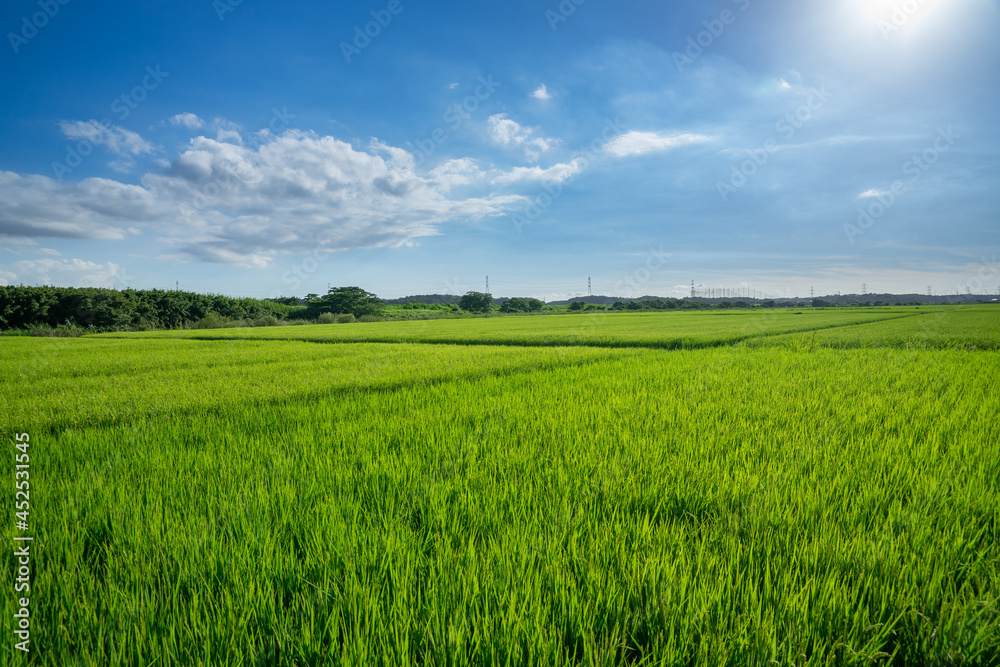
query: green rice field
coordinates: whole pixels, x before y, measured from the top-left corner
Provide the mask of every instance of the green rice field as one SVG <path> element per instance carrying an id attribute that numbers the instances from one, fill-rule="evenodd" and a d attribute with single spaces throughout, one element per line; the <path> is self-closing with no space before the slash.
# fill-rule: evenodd
<path id="1" fill-rule="evenodd" d="M 14 649 L 16 556 L 6 549 L 2 601 L 9 630 L 0 655 L 1 665 L 1000 665 L 1000 306 L 556 315 L 112 334 L 75 338 L 0 339 L 0 419 L 8 451 L 8 480 L 15 479 L 15 433 L 30 434 L 31 653 Z M 14 484 L 0 499 L 14 536 Z"/>

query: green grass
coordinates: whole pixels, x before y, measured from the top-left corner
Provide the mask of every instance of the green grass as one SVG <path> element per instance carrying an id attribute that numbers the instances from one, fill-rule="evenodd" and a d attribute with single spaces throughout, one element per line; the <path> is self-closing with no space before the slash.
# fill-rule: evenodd
<path id="1" fill-rule="evenodd" d="M 748 344 L 761 345 L 786 345 L 792 347 L 813 346 L 843 348 L 900 347 L 907 348 L 956 349 L 974 349 L 995 350 L 1000 349 L 1000 308 L 993 306 L 981 307 L 950 308 L 928 311 L 918 317 L 902 318 L 889 322 L 867 323 L 844 327 L 818 330 L 802 334 L 791 334 L 751 340 Z"/>
<path id="2" fill-rule="evenodd" d="M 799 332 L 895 319 L 921 316 L 925 312 L 914 308 L 827 310 L 786 310 L 684 312 L 566 314 L 520 317 L 484 318 L 319 325 L 315 326 L 199 331 L 167 331 L 102 334 L 107 337 L 180 338 L 205 340 L 243 338 L 262 340 L 295 340 L 338 343 L 379 342 L 390 343 L 442 343 L 468 345 L 556 346 L 575 345 L 614 347 L 649 347 L 670 349 L 712 347 L 780 333 Z"/>
<path id="3" fill-rule="evenodd" d="M 1000 663 L 1000 549 L 996 524 L 1000 506 L 1000 354 L 981 343 L 996 334 L 1000 310 L 958 309 L 938 328 L 912 308 L 852 313 L 855 318 L 907 317 L 855 325 L 842 312 L 783 313 L 758 325 L 742 314 L 607 315 L 579 334 L 576 316 L 447 321 L 422 330 L 408 322 L 134 336 L 11 340 L 0 342 L 0 392 L 4 433 L 30 431 L 35 572 L 31 595 L 34 651 L 28 664 L 173 665 L 341 664 L 938 665 Z M 336 345 L 283 339 L 282 332 L 317 342 L 348 342 L 341 335 L 394 340 Z M 8 549 L 2 587 L 13 591 L 14 558 Z M 672 339 L 701 349 L 655 350 Z M 21 664 L 7 641 L 0 663 Z M 15 596 L 5 595 L 2 613 L 12 619 Z M 10 491 L 0 501 L 10 517 L 13 498 Z"/>

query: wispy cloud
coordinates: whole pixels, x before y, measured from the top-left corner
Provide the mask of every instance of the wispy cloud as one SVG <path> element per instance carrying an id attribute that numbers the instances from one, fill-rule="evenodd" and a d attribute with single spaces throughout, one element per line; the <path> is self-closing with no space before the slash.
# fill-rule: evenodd
<path id="1" fill-rule="evenodd" d="M 570 163 L 561 163 L 547 168 L 535 167 L 517 167 L 507 172 L 503 172 L 497 175 L 492 179 L 492 183 L 507 184 L 523 181 L 558 182 L 564 181 L 580 173 L 585 166 L 583 160 L 578 159 Z"/>
<path id="2" fill-rule="evenodd" d="M 60 121 L 60 127 L 63 133 L 67 138 L 75 140 L 86 140 L 96 145 L 105 146 L 109 152 L 122 157 L 134 156 L 154 152 L 154 146 L 136 133 L 118 126 L 110 125 L 106 126 L 94 119 L 87 121 Z"/>
<path id="3" fill-rule="evenodd" d="M 630 131 L 609 142 L 605 147 L 605 151 L 609 154 L 616 157 L 625 157 L 669 150 L 683 146 L 709 141 L 710 137 L 697 134 L 667 134 L 655 132 L 648 132 Z"/>
<path id="4" fill-rule="evenodd" d="M 190 129 L 199 129 L 205 125 L 204 121 L 195 114 L 188 112 L 183 112 L 185 113 L 178 114 L 170 118 L 169 121 L 172 125 L 186 127 Z"/>

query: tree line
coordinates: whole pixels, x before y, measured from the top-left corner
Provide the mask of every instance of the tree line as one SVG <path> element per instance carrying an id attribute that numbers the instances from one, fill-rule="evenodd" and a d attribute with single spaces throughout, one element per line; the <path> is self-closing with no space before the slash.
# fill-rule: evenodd
<path id="1" fill-rule="evenodd" d="M 25 329 L 36 327 L 78 326 L 102 330 L 134 330 L 172 328 L 195 322 L 212 315 L 233 319 L 286 318 L 296 311 L 296 307 L 266 300 L 163 290 L 117 290 L 101 288 L 67 288 L 47 286 L 0 286 L 0 329 Z"/>

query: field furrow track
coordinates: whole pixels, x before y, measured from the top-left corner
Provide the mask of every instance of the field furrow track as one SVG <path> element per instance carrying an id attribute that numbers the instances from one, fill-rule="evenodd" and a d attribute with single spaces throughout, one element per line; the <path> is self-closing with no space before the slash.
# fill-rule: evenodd
<path id="1" fill-rule="evenodd" d="M 0 342 L 0 430 L 31 433 L 32 664 L 351 665 L 1000 665 L 1000 364 L 1000 309 L 982 308 L 581 315 L 144 333 L 64 339 L 13 338 Z M 12 591 L 19 562 L 7 549 L 0 584 Z M 4 516 L 15 514 L 13 493 L 0 495 Z M 0 650 L 0 664 L 15 664 L 9 641 Z M 11 619 L 17 602 L 7 594 L 0 605 Z"/>

